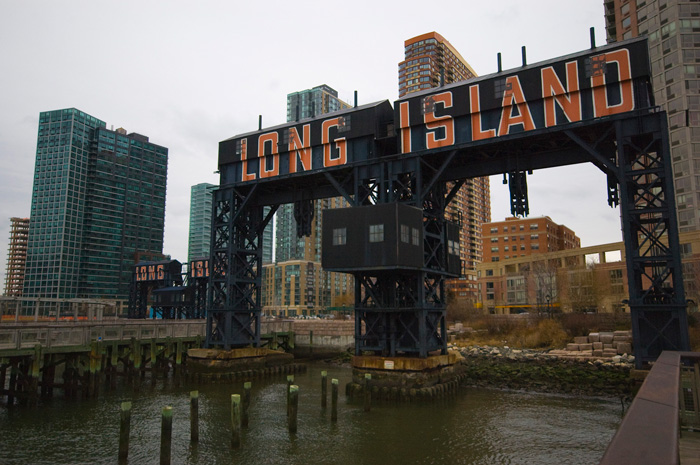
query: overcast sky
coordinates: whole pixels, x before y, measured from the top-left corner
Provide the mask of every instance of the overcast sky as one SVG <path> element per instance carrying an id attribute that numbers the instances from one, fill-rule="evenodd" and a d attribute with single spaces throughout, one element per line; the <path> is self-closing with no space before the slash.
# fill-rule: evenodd
<path id="1" fill-rule="evenodd" d="M 403 58 L 403 40 L 434 30 L 448 39 L 480 76 L 496 72 L 498 51 L 502 53 L 504 69 L 521 66 L 521 46 L 526 46 L 528 62 L 533 63 L 590 48 L 589 27 L 595 27 L 597 45 L 605 44 L 603 0 L 444 0 L 432 4 L 423 0 L 338 2 L 334 1 L 146 1 L 66 1 L 0 0 L 0 277 L 3 290 L 10 217 L 29 217 L 39 112 L 74 107 L 106 122 L 107 126 L 148 135 L 151 141 L 169 148 L 169 157 L 164 252 L 185 263 L 187 255 L 190 186 L 202 182 L 217 183 L 217 142 L 237 134 L 257 130 L 258 115 L 263 115 L 263 127 L 286 122 L 286 94 L 324 84 L 334 87 L 342 100 L 352 103 L 355 89 L 361 104 L 398 98 L 398 64 Z M 575 230 L 585 246 L 621 241 L 619 211 L 607 207 L 605 176 L 591 164 L 535 172 L 528 180 L 531 217 L 545 215 Z M 500 176 L 491 179 L 492 221 L 502 220 L 509 215 L 508 186 L 502 185 Z"/>

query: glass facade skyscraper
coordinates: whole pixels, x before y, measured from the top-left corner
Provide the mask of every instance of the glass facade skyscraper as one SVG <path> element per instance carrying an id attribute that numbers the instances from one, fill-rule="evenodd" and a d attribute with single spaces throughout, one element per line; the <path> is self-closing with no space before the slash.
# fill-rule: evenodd
<path id="1" fill-rule="evenodd" d="M 139 261 L 162 258 L 168 149 L 149 142 L 148 137 L 134 133 L 128 134 L 124 129 L 108 130 L 104 122 L 77 109 L 71 108 L 40 113 L 24 287 L 24 295 L 29 297 L 70 298 L 81 297 L 127 299 L 134 264 Z"/>
<path id="2" fill-rule="evenodd" d="M 205 183 L 201 183 L 191 187 L 190 212 L 188 249 L 188 261 L 201 258 L 209 258 L 210 254 L 211 233 L 212 219 L 212 199 L 213 191 L 217 186 L 213 184 Z"/>
<path id="3" fill-rule="evenodd" d="M 294 215 L 294 204 L 288 204 L 279 206 L 276 214 L 275 261 L 273 265 L 265 258 L 271 249 L 272 237 L 270 225 L 265 231 L 263 241 L 263 261 L 266 265 L 263 271 L 263 307 L 267 314 L 279 316 L 310 315 L 326 311 L 329 307 L 353 304 L 354 282 L 350 274 L 325 272 L 321 267 L 321 229 L 322 210 L 326 208 L 340 208 L 349 206 L 343 198 L 317 200 L 314 204 L 314 214 L 309 237 L 297 237 L 297 225 Z M 287 99 L 287 122 L 318 116 L 350 107 L 351 106 L 338 98 L 338 92 L 325 84 L 314 88 L 288 94 Z"/>
<path id="4" fill-rule="evenodd" d="M 313 88 L 297 92 L 291 93 L 287 95 L 287 122 L 295 121 L 306 118 L 311 118 L 319 115 L 336 111 L 350 107 L 350 105 L 339 99 L 337 91 L 324 84 Z"/>

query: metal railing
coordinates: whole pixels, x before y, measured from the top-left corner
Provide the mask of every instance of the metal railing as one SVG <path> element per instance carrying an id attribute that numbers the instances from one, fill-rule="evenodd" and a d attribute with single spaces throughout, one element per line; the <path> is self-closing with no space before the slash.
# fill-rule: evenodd
<path id="1" fill-rule="evenodd" d="M 0 325 L 0 350 L 10 350 L 33 349 L 38 343 L 45 349 L 52 349 L 64 347 L 85 346 L 96 340 L 108 342 L 113 341 L 125 341 L 134 338 L 138 340 L 148 340 L 152 339 L 204 337 L 206 333 L 206 323 L 204 319 L 192 320 L 151 320 L 118 320 L 98 322 L 22 323 L 16 324 L 8 323 Z M 269 320 L 261 322 L 261 334 L 268 334 L 289 332 L 293 330 L 293 322 L 289 320 Z"/>
<path id="2" fill-rule="evenodd" d="M 681 429 L 696 429 L 700 423 L 700 353 L 664 351 L 659 357 L 652 367 L 608 447 L 600 463 L 602 465 L 615 465 L 626 463 L 642 465 L 651 464 L 679 464 L 681 459 L 680 451 Z"/>
<path id="3" fill-rule="evenodd" d="M 155 322 L 150 320 L 146 322 L 131 322 L 67 325 L 63 324 L 53 325 L 44 324 L 15 326 L 5 325 L 0 326 L 0 350 L 13 350 L 30 349 L 39 344 L 45 349 L 52 349 L 65 347 L 86 346 L 93 341 L 100 340 L 105 342 L 129 340 L 133 338 L 140 340 L 175 338 L 205 337 L 205 324 L 204 320 L 190 321 L 175 321 L 165 323 L 161 320 Z"/>
<path id="4" fill-rule="evenodd" d="M 115 319 L 126 314 L 127 307 L 127 301 L 100 299 L 70 299 L 27 297 L 18 297 L 0 296 L 0 323 L 43 322 L 58 322 L 101 321 L 108 319 Z"/>

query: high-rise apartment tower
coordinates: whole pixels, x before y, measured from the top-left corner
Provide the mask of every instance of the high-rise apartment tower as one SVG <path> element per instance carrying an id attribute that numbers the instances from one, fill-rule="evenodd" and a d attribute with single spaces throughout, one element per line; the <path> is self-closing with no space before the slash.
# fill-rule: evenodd
<path id="1" fill-rule="evenodd" d="M 435 31 L 405 40 L 405 60 L 399 63 L 399 96 L 430 89 L 441 85 L 470 79 L 477 76 L 473 69 L 447 40 Z M 488 177 L 467 179 L 446 210 L 446 217 L 460 225 L 460 257 L 466 270 L 474 270 L 476 266 L 483 258 L 483 246 L 481 236 L 481 225 L 490 221 L 490 185 Z M 448 289 L 457 283 L 448 280 Z"/>
<path id="2" fill-rule="evenodd" d="M 668 118 L 678 221 L 680 231 L 700 230 L 700 122 L 700 25 L 700 2 L 693 2 L 677 0 L 603 0 L 608 43 L 645 35 L 648 39 L 655 103 L 666 110 Z"/>
<path id="3" fill-rule="evenodd" d="M 40 113 L 24 287 L 24 295 L 30 297 L 73 298 L 79 297 L 127 299 L 134 265 L 137 261 L 162 259 L 168 150 L 149 141 L 148 137 L 122 129 L 108 130 L 104 122 L 74 108 Z"/>
<path id="4" fill-rule="evenodd" d="M 209 258 L 210 252 L 212 217 L 212 198 L 213 190 L 218 186 L 208 183 L 201 183 L 191 187 L 190 212 L 188 249 L 188 261 L 201 258 Z"/>

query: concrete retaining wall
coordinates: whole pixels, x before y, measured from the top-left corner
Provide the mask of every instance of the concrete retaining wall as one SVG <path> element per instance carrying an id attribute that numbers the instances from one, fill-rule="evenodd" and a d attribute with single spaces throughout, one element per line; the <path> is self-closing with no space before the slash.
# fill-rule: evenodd
<path id="1" fill-rule="evenodd" d="M 354 347 L 354 320 L 293 320 L 292 330 L 295 332 L 295 345 L 298 347 L 310 347 L 328 349 L 336 349 L 340 351 L 344 351 L 349 348 Z"/>

